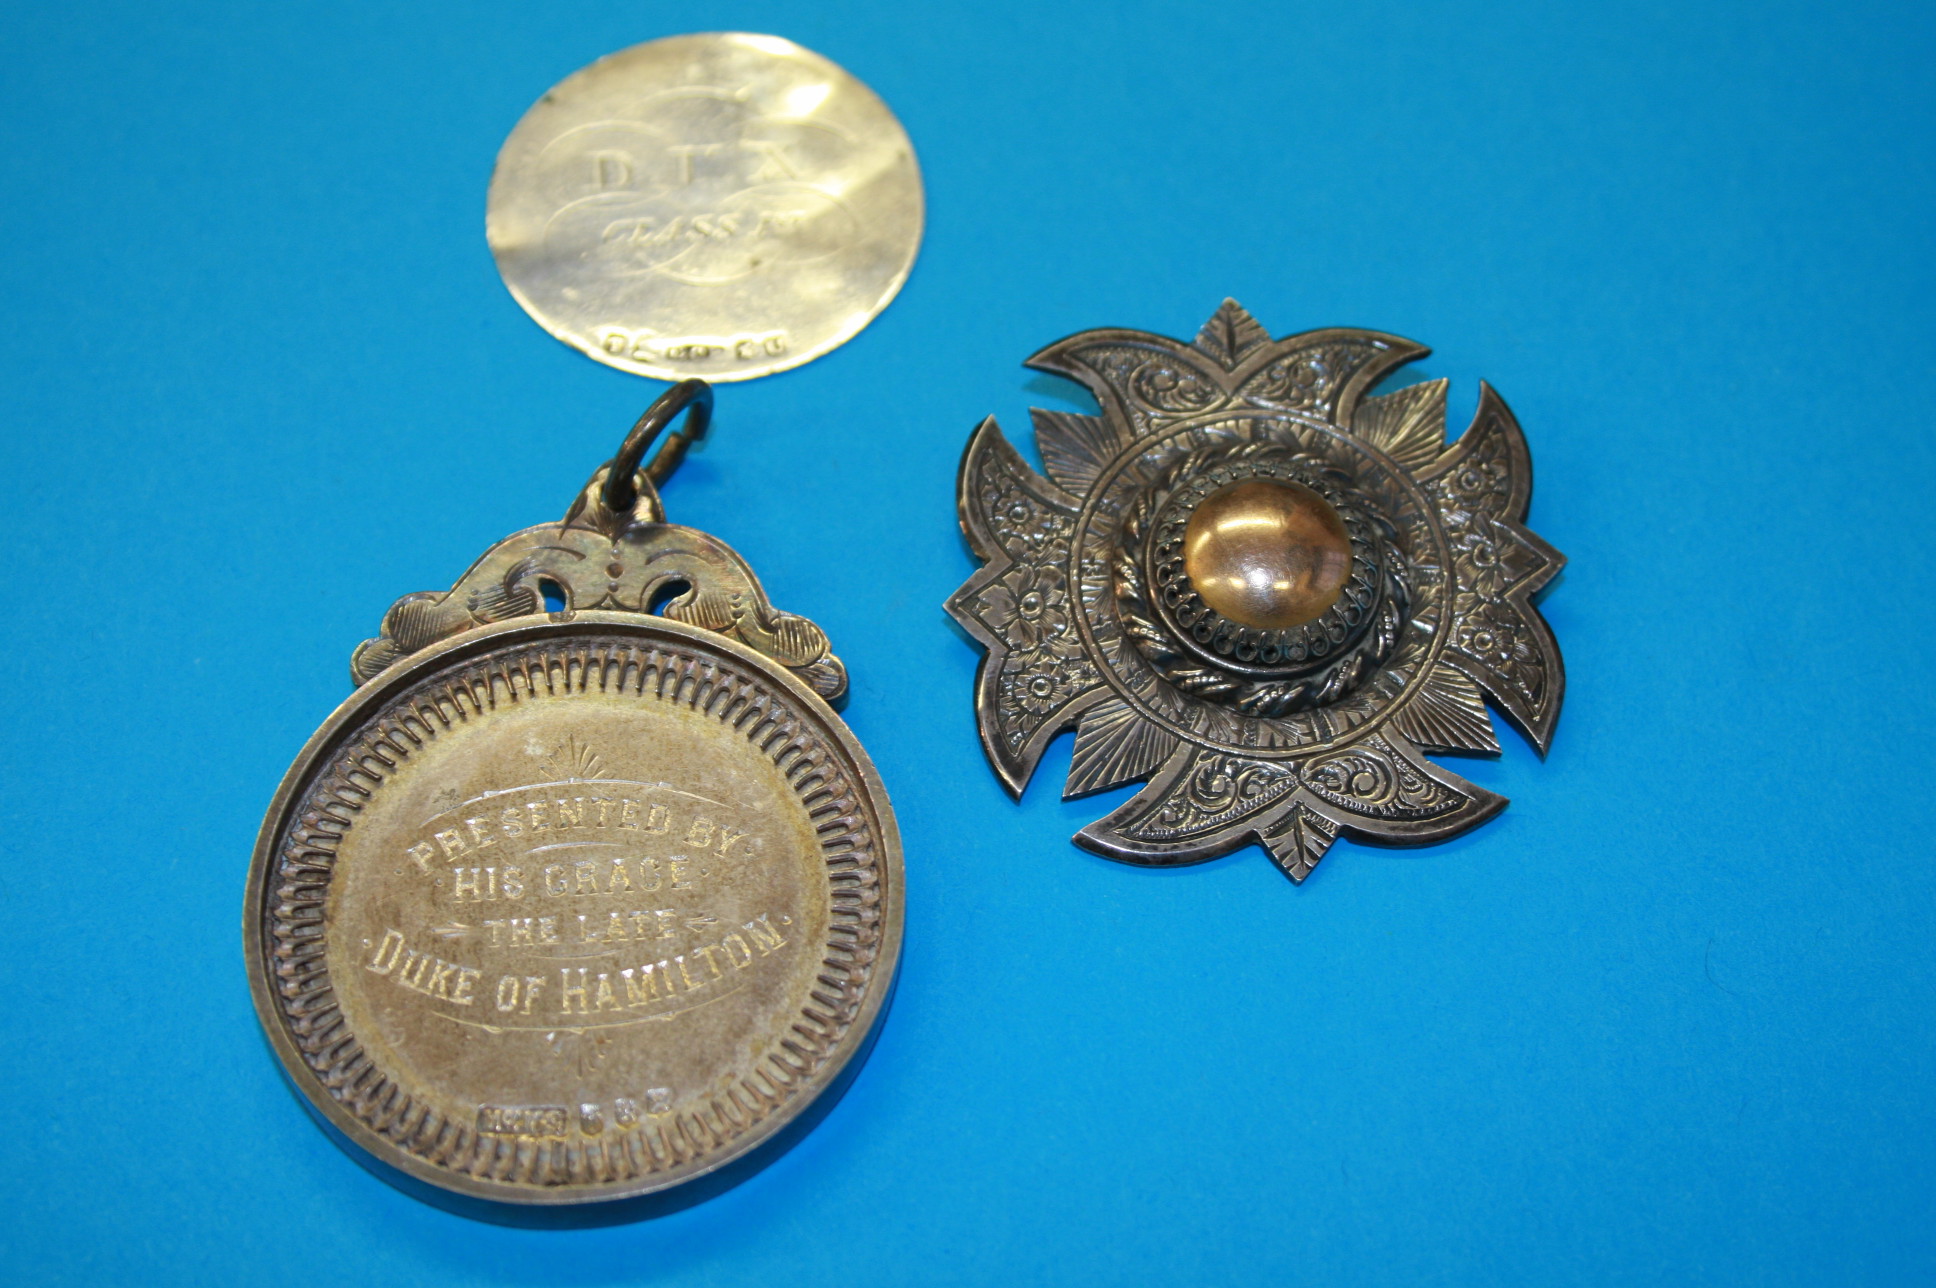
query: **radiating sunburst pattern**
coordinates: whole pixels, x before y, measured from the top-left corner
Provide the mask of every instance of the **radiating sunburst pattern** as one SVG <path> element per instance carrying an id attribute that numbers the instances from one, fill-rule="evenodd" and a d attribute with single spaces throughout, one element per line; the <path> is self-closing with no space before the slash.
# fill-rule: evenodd
<path id="1" fill-rule="evenodd" d="M 1484 384 L 1473 424 L 1448 447 L 1444 379 L 1366 397 L 1377 380 L 1428 350 L 1395 336 L 1344 328 L 1273 339 L 1235 301 L 1227 301 L 1190 344 L 1127 329 L 1084 332 L 1042 350 L 1027 365 L 1081 381 L 1098 399 L 1101 415 L 1032 412 L 1045 478 L 1022 460 L 991 417 L 976 430 L 962 459 L 958 501 L 962 526 L 982 567 L 948 600 L 947 609 L 987 651 L 976 682 L 983 746 L 1001 781 L 1019 795 L 1053 736 L 1077 729 L 1065 797 L 1147 780 L 1144 790 L 1075 837 L 1085 847 L 1121 860 L 1162 866 L 1202 861 L 1255 841 L 1296 881 L 1305 879 L 1339 835 L 1399 845 L 1441 840 L 1491 818 L 1507 801 L 1429 762 L 1424 753 L 1497 754 L 1487 698 L 1544 754 L 1565 688 L 1560 652 L 1531 598 L 1561 569 L 1564 557 L 1525 527 L 1532 468 L 1522 432 L 1501 398 Z M 1262 606 L 1218 592 L 1218 550 L 1196 534 L 1231 499 L 1280 507 L 1291 532 L 1284 557 L 1295 568 L 1330 549 L 1336 573 L 1301 615 L 1282 581 L 1261 583 Z"/>

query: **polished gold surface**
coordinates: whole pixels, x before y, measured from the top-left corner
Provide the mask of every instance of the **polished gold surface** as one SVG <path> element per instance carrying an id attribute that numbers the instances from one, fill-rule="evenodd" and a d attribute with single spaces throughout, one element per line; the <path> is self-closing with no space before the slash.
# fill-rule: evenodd
<path id="1" fill-rule="evenodd" d="M 922 236 L 923 187 L 911 145 L 894 114 L 866 86 L 832 62 L 781 38 L 739 32 L 668 37 L 619 51 L 564 79 L 529 109 L 501 148 L 489 191 L 487 237 L 506 284 L 520 304 L 551 334 L 609 366 L 660 379 L 742 380 L 797 366 L 849 340 L 886 306 L 907 278 Z"/>
<path id="2" fill-rule="evenodd" d="M 1344 525 L 1333 506 L 1314 490 L 1294 481 L 1252 479 L 1225 486 L 1202 501 L 1187 522 L 1184 540 L 1185 571 L 1207 606 L 1230 620 L 1256 629 L 1287 629 L 1315 620 L 1336 602 L 1351 573 L 1351 544 Z"/>

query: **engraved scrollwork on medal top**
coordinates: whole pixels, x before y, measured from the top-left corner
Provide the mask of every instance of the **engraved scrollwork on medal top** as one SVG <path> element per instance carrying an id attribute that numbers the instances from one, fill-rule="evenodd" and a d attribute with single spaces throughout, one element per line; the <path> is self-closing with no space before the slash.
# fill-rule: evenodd
<path id="1" fill-rule="evenodd" d="M 847 689 L 846 671 L 822 630 L 809 619 L 773 607 L 752 568 L 724 542 L 697 529 L 666 523 L 658 495 L 643 470 L 633 477 L 638 499 L 628 514 L 613 513 L 601 499 L 609 465 L 596 472 L 563 521 L 530 528 L 502 540 L 483 555 L 448 592 L 417 592 L 400 598 L 385 615 L 380 634 L 357 647 L 352 659 L 352 678 L 360 685 L 421 649 L 475 627 L 546 612 L 544 582 L 562 591 L 565 613 L 583 609 L 650 612 L 668 590 L 678 590 L 655 609 L 671 619 L 728 635 L 785 665 L 828 702 L 840 702 Z"/>
<path id="2" fill-rule="evenodd" d="M 1125 329 L 1084 332 L 1043 349 L 1028 365 L 1084 383 L 1100 413 L 1032 412 L 1043 474 L 1026 464 L 990 418 L 975 431 L 963 457 L 957 500 L 964 532 L 982 566 L 946 604 L 986 653 L 976 684 L 983 745 L 1003 784 L 1019 795 L 1051 738 L 1076 728 L 1066 797 L 1146 780 L 1140 793 L 1075 838 L 1106 856 L 1152 865 L 1196 862 L 1258 842 L 1299 882 L 1339 837 L 1412 845 L 1456 834 L 1493 816 L 1506 801 L 1425 760 L 1425 753 L 1497 754 L 1488 699 L 1544 753 L 1564 694 L 1561 656 L 1532 599 L 1560 570 L 1564 558 L 1525 527 L 1531 463 L 1518 423 L 1488 385 L 1467 433 L 1446 444 L 1446 381 L 1433 380 L 1368 397 L 1374 383 L 1427 350 L 1395 336 L 1338 328 L 1273 340 L 1247 312 L 1228 300 L 1189 344 Z M 1193 578 L 1184 549 L 1191 525 L 1239 490 L 1287 523 L 1323 518 L 1337 575 L 1307 613 L 1232 619 Z"/>
<path id="3" fill-rule="evenodd" d="M 699 1169 L 789 1107 L 837 1055 L 866 1005 L 883 945 L 883 844 L 862 784 L 816 716 L 732 654 L 661 634 L 655 641 L 593 631 L 563 639 L 513 643 L 428 671 L 354 725 L 287 814 L 269 878 L 264 945 L 279 1019 L 324 1093 L 372 1134 L 426 1165 L 490 1187 L 636 1187 Z M 635 704 L 640 711 L 687 712 L 773 768 L 813 842 L 826 929 L 791 1007 L 791 1018 L 729 1070 L 696 1087 L 643 1086 L 595 1101 L 472 1104 L 440 1087 L 429 1092 L 394 1061 L 412 1029 L 359 1033 L 351 1017 L 373 1010 L 367 996 L 351 1007 L 332 971 L 325 921 L 345 915 L 342 861 L 355 832 L 394 807 L 415 761 L 428 759 L 440 744 L 523 712 L 589 702 Z M 351 964 L 362 989 L 385 988 L 427 1013 L 502 1042 L 508 1033 L 547 1038 L 566 1075 L 583 1078 L 613 1067 L 615 1032 L 700 1008 L 768 958 L 794 952 L 806 921 L 777 909 L 729 919 L 695 907 L 597 916 L 477 919 L 446 914 L 504 897 L 515 872 L 519 898 L 693 889 L 709 863 L 733 855 L 748 837 L 721 821 L 733 807 L 663 783 L 632 782 L 610 775 L 597 751 L 570 739 L 554 748 L 533 747 L 542 781 L 448 802 L 416 827 L 423 841 L 403 848 L 399 871 L 440 890 L 436 923 L 374 931 Z M 685 856 L 661 861 L 593 848 L 606 828 L 674 837 Z M 536 826 L 549 838 L 544 866 L 476 866 Z M 549 962 L 549 968 L 486 972 L 471 963 L 504 946 Z M 602 944 L 617 955 L 609 968 L 571 955 L 577 942 Z M 380 1038 L 393 1054 L 380 1061 L 367 1048 Z M 393 903 L 379 891 L 372 906 L 388 917 Z M 652 942 L 662 938 L 685 946 L 678 956 Z"/>

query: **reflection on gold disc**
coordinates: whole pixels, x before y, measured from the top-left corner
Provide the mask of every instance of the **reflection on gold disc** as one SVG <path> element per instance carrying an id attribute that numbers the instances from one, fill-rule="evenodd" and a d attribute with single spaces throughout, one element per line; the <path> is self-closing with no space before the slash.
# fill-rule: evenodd
<path id="1" fill-rule="evenodd" d="M 1283 630 L 1316 620 L 1336 603 L 1352 571 L 1351 539 L 1334 507 L 1312 488 L 1291 480 L 1248 479 L 1225 486 L 1202 501 L 1188 519 L 1184 539 L 1184 565 L 1191 582 L 1212 610 L 1244 626 L 1267 630 Z"/>
<path id="2" fill-rule="evenodd" d="M 868 88 L 835 64 L 782 38 L 741 32 L 663 38 L 610 55 L 562 81 L 528 110 L 500 151 L 489 194 L 486 235 L 506 284 L 528 313 L 556 337 L 610 366 L 661 379 L 743 380 L 798 366 L 847 341 L 887 306 L 909 274 L 923 230 L 923 192 L 911 144 L 896 118 Z"/>

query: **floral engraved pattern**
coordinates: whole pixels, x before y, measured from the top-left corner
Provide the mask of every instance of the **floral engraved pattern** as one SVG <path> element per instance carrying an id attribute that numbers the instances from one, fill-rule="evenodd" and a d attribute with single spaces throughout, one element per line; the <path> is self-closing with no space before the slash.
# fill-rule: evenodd
<path id="1" fill-rule="evenodd" d="M 1048 715 L 1093 679 L 1093 668 L 1081 660 L 1060 658 L 1050 655 L 1035 655 L 1018 665 L 1013 662 L 1003 670 L 1002 687 L 1003 697 L 1026 715 L 1039 718 Z M 1010 732 L 1020 734 L 1020 727 Z"/>
<path id="2" fill-rule="evenodd" d="M 1507 802 L 1428 761 L 1423 751 L 1496 754 L 1486 700 L 1545 751 L 1565 687 L 1560 655 L 1531 598 L 1558 573 L 1564 558 L 1524 526 L 1532 476 L 1524 436 L 1503 401 L 1484 385 L 1471 428 L 1447 447 L 1443 380 L 1371 397 L 1375 381 L 1427 351 L 1395 336 L 1339 328 L 1274 339 L 1241 307 L 1227 300 L 1190 343 L 1125 329 L 1084 332 L 1043 349 L 1028 365 L 1082 382 L 1097 399 L 1100 415 L 1035 412 L 1037 439 L 1053 477 L 1036 474 L 988 419 L 965 451 L 958 502 L 963 529 L 982 566 L 948 602 L 948 610 L 987 652 L 976 687 L 983 746 L 1002 781 L 1019 795 L 1053 735 L 1080 724 L 1066 794 L 1080 795 L 1143 780 L 1144 788 L 1077 835 L 1078 844 L 1125 862 L 1191 864 L 1255 842 L 1296 882 L 1308 876 L 1338 835 L 1399 844 L 1429 843 L 1479 825 Z M 1190 516 L 1216 490 L 1241 482 L 1303 488 L 1333 508 L 1350 548 L 1350 569 L 1331 608 L 1301 626 L 1265 629 L 1224 619 L 1195 589 L 1181 551 Z"/>
<path id="3" fill-rule="evenodd" d="M 1540 652 L 1528 637 L 1528 633 L 1517 628 L 1513 622 L 1491 612 L 1484 612 L 1461 621 L 1456 647 L 1472 658 L 1502 673 L 1524 672 L 1535 673 L 1542 667 Z"/>
<path id="4" fill-rule="evenodd" d="M 1499 545 L 1488 530 L 1481 531 L 1468 527 L 1461 530 L 1453 543 L 1454 556 L 1469 573 L 1466 584 L 1480 599 L 1497 602 L 1509 583 L 1509 576 Z"/>
<path id="5" fill-rule="evenodd" d="M 1020 653 L 1042 648 L 1061 658 L 1074 658 L 1082 654 L 1071 625 L 1065 577 L 1055 569 L 1020 565 L 984 591 L 977 603 L 981 619 L 1002 638 L 1011 650 Z"/>
<path id="6" fill-rule="evenodd" d="M 1084 652 L 1073 617 L 1065 560 L 1076 502 L 1050 482 L 1035 475 L 998 433 L 977 437 L 984 447 L 965 461 L 961 479 L 961 508 L 978 516 L 967 535 L 987 564 L 949 603 L 950 612 L 988 651 L 978 679 L 978 705 L 991 716 L 983 730 L 985 747 L 1004 782 L 1018 791 L 1050 737 L 1074 721 L 1085 701 L 1102 695 L 1097 668 Z"/>
<path id="7" fill-rule="evenodd" d="M 1451 660 L 1480 682 L 1511 721 L 1544 751 L 1563 695 L 1563 673 L 1557 648 L 1530 599 L 1560 570 L 1564 558 L 1523 525 L 1530 489 L 1530 463 L 1522 436 L 1505 405 L 1490 388 L 1484 388 L 1472 428 L 1428 472 L 1454 562 L 1457 628 L 1451 639 Z"/>
<path id="8" fill-rule="evenodd" d="M 999 516 L 998 522 L 1004 548 L 1017 558 L 1039 557 L 1067 535 L 1069 528 L 1068 518 L 1045 505 L 1023 488 L 1013 485 L 991 484 L 984 493 L 991 515 Z"/>
<path id="9" fill-rule="evenodd" d="M 1154 409 L 1175 414 L 1186 414 L 1203 411 L 1222 401 L 1224 397 L 1212 383 L 1180 364 L 1154 360 L 1137 368 L 1131 379 L 1132 389 L 1139 399 Z"/>

